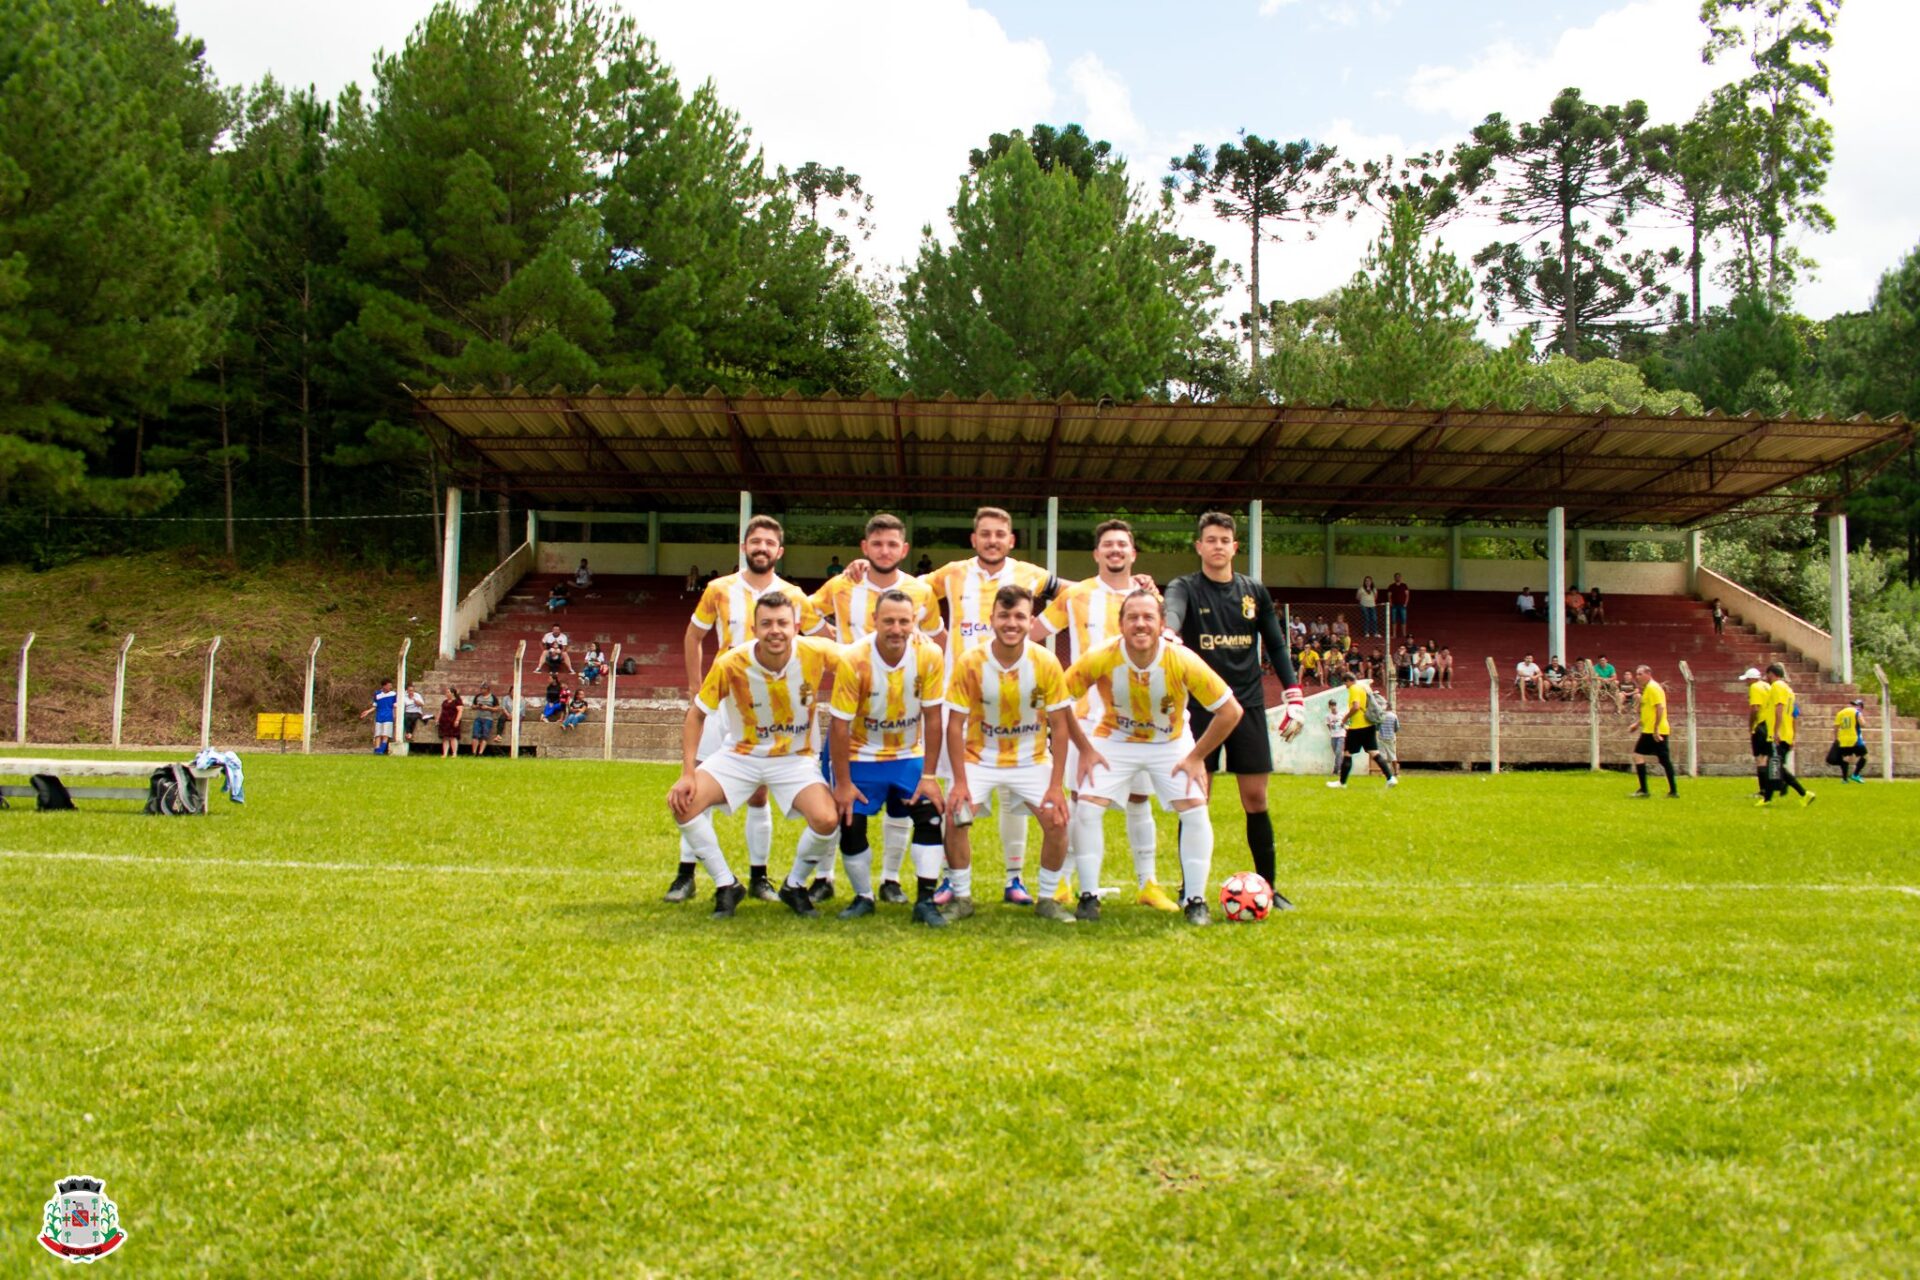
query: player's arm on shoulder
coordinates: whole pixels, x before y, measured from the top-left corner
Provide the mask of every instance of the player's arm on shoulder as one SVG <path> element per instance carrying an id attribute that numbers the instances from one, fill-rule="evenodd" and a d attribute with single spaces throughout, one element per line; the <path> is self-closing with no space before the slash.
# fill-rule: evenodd
<path id="1" fill-rule="evenodd" d="M 1163 611 L 1164 617 L 1163 636 L 1176 643 L 1180 643 L 1183 624 L 1189 607 L 1189 586 L 1185 577 L 1178 577 L 1168 584 L 1163 599 Z"/>

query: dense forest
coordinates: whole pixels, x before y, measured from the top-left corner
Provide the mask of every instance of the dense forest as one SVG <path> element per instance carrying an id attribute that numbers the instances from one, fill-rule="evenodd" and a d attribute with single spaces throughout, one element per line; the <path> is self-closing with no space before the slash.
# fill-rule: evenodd
<path id="1" fill-rule="evenodd" d="M 1597 103 L 1569 86 L 1529 121 L 1492 114 L 1451 147 L 1409 157 L 1347 156 L 1268 121 L 1160 164 L 1123 156 L 1076 125 L 1039 123 L 993 135 L 956 162 L 950 223 L 897 272 L 862 266 L 852 244 L 875 196 L 833 159 L 773 168 L 712 86 L 683 87 L 662 53 L 615 7 L 572 0 L 489 0 L 439 6 L 335 102 L 272 82 L 223 86 L 169 8 L 124 0 L 27 0 L 0 9 L 0 535 L 11 558 L 39 565 L 183 536 L 236 557 L 335 553 L 430 561 L 438 476 L 402 386 L 681 388 L 1245 399 L 1920 416 L 1920 247 L 1888 267 L 1868 310 L 1816 319 L 1795 311 L 1795 290 L 1818 266 L 1803 247 L 1836 228 L 1821 199 L 1833 150 L 1826 55 L 1840 27 L 1841 0 L 1703 0 L 1701 54 L 1734 72 L 1686 121 L 1653 120 L 1643 102 Z M 1861 651 L 1909 670 L 1919 666 L 1920 461 L 1909 447 L 1850 509 Z M 1817 622 L 1825 618 L 1822 530 L 1811 519 L 1726 525 L 1712 531 L 1712 561 Z M 1325 297 L 1263 301 L 1259 250 L 1281 230 L 1343 218 L 1369 218 L 1379 233 L 1347 285 Z M 1211 209 L 1252 251 L 1245 274 L 1181 228 L 1184 203 Z M 1443 247 L 1446 225 L 1464 216 L 1496 221 L 1502 234 L 1465 262 Z M 1483 319 L 1525 323 L 1509 342 L 1489 344 Z"/>

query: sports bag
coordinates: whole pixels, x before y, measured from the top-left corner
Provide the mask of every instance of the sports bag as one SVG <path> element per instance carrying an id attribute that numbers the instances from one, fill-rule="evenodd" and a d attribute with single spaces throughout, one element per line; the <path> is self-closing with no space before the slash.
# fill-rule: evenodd
<path id="1" fill-rule="evenodd" d="M 1366 715 L 1369 722 L 1376 726 L 1383 722 L 1390 707 L 1382 694 L 1370 686 L 1367 691 L 1366 704 Z"/>
<path id="2" fill-rule="evenodd" d="M 175 816 L 201 813 L 203 807 L 200 796 L 186 767 L 178 764 L 169 764 L 155 770 L 150 777 L 149 795 L 144 812 L 151 815 Z"/>
<path id="3" fill-rule="evenodd" d="M 37 809 L 44 811 L 53 810 L 72 810 L 76 807 L 64 785 L 58 777 L 45 774 L 31 776 L 30 782 L 35 792 Z"/>

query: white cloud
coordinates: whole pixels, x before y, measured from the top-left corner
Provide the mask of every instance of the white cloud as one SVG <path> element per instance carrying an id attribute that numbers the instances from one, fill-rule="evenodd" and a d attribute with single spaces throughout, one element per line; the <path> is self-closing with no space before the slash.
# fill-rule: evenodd
<path id="1" fill-rule="evenodd" d="M 1265 17 L 1274 15 L 1284 8 L 1300 3 L 1300 0 L 1262 0 L 1259 9 L 1260 16 Z"/>

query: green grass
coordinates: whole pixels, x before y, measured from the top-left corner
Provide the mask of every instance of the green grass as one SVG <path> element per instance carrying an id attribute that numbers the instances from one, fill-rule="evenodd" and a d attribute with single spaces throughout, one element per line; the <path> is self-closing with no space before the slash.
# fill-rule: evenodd
<path id="1" fill-rule="evenodd" d="M 1274 779 L 1287 889 L 1303 909 L 1255 927 L 1197 929 L 1135 907 L 1068 930 L 996 904 L 940 935 L 912 931 L 901 908 L 852 926 L 749 901 L 731 925 L 658 902 L 675 857 L 659 765 L 251 758 L 249 804 L 200 819 L 144 819 L 122 804 L 63 814 L 0 813 L 0 978 L 10 1016 L 0 1043 L 0 1179 L 9 1192 L 0 1273 L 46 1271 L 31 1229 L 56 1177 L 103 1176 L 130 1238 L 110 1267 L 126 1275 L 1248 1274 L 1443 1276 L 1920 1275 L 1920 894 L 1912 784 L 1820 787 L 1814 808 L 1756 813 L 1737 779 L 1688 784 L 1683 802 L 1626 803 L 1620 775 L 1415 776 L 1391 795 L 1371 779 L 1339 794 L 1310 779 Z M 1220 799 L 1216 881 L 1246 859 L 1233 801 Z M 1128 869 L 1117 819 L 1110 820 L 1108 883 Z M 990 821 L 980 828 L 983 868 L 999 864 Z M 781 823 L 775 865 L 789 860 L 795 826 Z"/>

